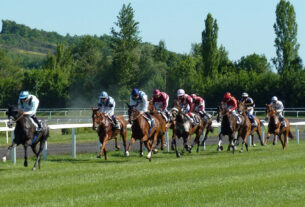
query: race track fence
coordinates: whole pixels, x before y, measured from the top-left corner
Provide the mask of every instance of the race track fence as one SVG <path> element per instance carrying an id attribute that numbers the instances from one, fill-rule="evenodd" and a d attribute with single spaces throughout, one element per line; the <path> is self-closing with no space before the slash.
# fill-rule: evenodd
<path id="1" fill-rule="evenodd" d="M 92 123 L 86 123 L 82 124 L 63 124 L 49 125 L 50 130 L 63 129 L 72 129 L 72 157 L 76 159 L 76 133 L 75 129 L 78 128 L 90 128 L 92 127 Z M 295 126 L 296 132 L 296 141 L 298 145 L 299 143 L 299 138 L 300 140 L 299 133 L 299 126 L 305 126 L 305 122 L 294 122 L 289 124 L 291 125 L 289 126 Z M 14 128 L 10 128 L 6 126 L 7 127 L 0 127 L 0 131 L 5 131 L 8 139 L 8 132 L 11 131 L 11 141 L 13 141 L 14 137 Z M 11 152 L 12 162 L 14 165 L 16 162 L 16 148 L 17 147 L 13 148 Z M 269 124 L 265 122 L 262 123 L 264 123 L 262 127 L 262 133 L 263 143 L 265 140 L 265 127 Z M 43 157 L 45 161 L 47 158 L 47 143 L 46 141 L 43 151 Z M 218 133 L 220 133 L 220 123 L 218 123 L 214 120 L 211 127 L 218 128 Z M 167 145 L 166 149 L 168 153 L 169 151 L 169 140 L 168 133 L 167 131 L 165 135 L 166 137 L 166 143 Z M 249 136 L 248 143 L 249 146 L 251 146 L 251 136 Z M 101 146 L 101 144 L 98 140 L 98 152 Z M 130 126 L 132 125 L 128 124 L 128 128 L 132 127 Z M 203 131 L 202 138 L 203 139 L 204 137 L 204 133 Z M 205 146 L 203 146 L 203 149 L 205 149 Z"/>

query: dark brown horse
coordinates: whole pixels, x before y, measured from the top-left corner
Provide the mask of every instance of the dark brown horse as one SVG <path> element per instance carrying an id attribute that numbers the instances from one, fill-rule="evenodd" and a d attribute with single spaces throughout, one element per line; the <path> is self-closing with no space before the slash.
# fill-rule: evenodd
<path id="1" fill-rule="evenodd" d="M 251 138 L 251 142 L 252 146 L 255 146 L 254 141 L 254 133 L 256 132 L 260 141 L 261 145 L 264 146 L 263 140 L 262 139 L 262 135 L 261 128 L 263 124 L 259 119 L 257 116 L 253 116 L 257 124 L 257 126 L 251 126 L 251 130 L 250 135 L 252 139 Z M 245 112 L 247 115 L 247 108 L 245 104 L 245 101 L 241 102 L 239 102 L 238 109 L 239 112 L 241 113 Z"/>
<path id="2" fill-rule="evenodd" d="M 179 152 L 178 153 L 177 142 L 177 138 L 183 138 L 183 149 L 181 153 L 182 155 L 186 149 L 189 152 L 191 152 L 192 148 L 195 143 L 197 143 L 197 150 L 195 151 L 199 152 L 200 140 L 201 135 L 203 131 L 203 126 L 202 121 L 198 116 L 199 122 L 197 125 L 193 125 L 189 119 L 186 114 L 183 113 L 180 106 L 178 102 L 174 102 L 174 106 L 172 110 L 172 118 L 175 122 L 174 134 L 172 142 L 177 157 L 181 156 Z M 188 142 L 192 134 L 196 134 L 195 140 L 191 146 L 188 145 Z"/>
<path id="3" fill-rule="evenodd" d="M 123 116 L 116 116 L 117 119 L 120 124 L 120 129 L 113 129 L 113 124 L 111 118 L 109 117 L 105 114 L 101 112 L 98 108 L 96 109 L 92 108 L 92 113 L 93 129 L 97 131 L 100 143 L 101 143 L 101 147 L 99 152 L 97 158 L 101 158 L 102 154 L 103 151 L 105 160 L 107 160 L 107 152 L 106 145 L 109 140 L 114 139 L 115 139 L 116 148 L 120 150 L 120 148 L 117 142 L 117 135 L 120 134 L 122 138 L 125 152 L 125 156 L 127 154 L 126 151 L 126 146 L 127 126 L 127 122 L 124 118 Z"/>
<path id="4" fill-rule="evenodd" d="M 222 142 L 223 136 L 227 135 L 229 138 L 229 142 L 228 149 L 226 150 L 230 151 L 231 146 L 233 149 L 233 153 L 235 152 L 236 146 L 235 146 L 237 139 L 234 138 L 234 133 L 238 131 L 239 130 L 239 126 L 237 125 L 237 121 L 233 114 L 229 112 L 225 109 L 224 105 L 220 105 L 217 109 L 217 122 L 220 122 L 221 120 L 221 130 L 219 134 L 219 140 L 218 144 L 217 151 L 222 151 L 223 149 Z"/>
<path id="5" fill-rule="evenodd" d="M 128 109 L 128 113 L 129 121 L 132 125 L 131 129 L 132 129 L 131 141 L 130 142 L 128 147 L 127 154 L 128 155 L 130 150 L 136 139 L 140 140 L 140 156 L 142 156 L 142 144 L 143 142 L 146 148 L 147 148 L 148 152 L 147 158 L 151 161 L 152 153 L 152 151 L 154 147 L 158 137 L 161 132 L 162 134 L 161 125 L 157 117 L 151 115 L 152 119 L 154 119 L 154 126 L 150 127 L 149 123 L 143 115 L 143 114 L 138 111 L 135 106 L 131 106 L 127 103 Z"/>
<path id="6" fill-rule="evenodd" d="M 274 136 L 278 136 L 281 142 L 283 150 L 287 149 L 286 148 L 287 141 L 288 137 L 292 138 L 293 139 L 294 138 L 290 130 L 290 122 L 285 118 L 284 117 L 285 125 L 286 126 L 281 126 L 281 123 L 278 116 L 276 111 L 275 111 L 271 105 L 267 104 L 266 105 L 266 118 L 270 117 L 269 118 L 268 129 L 267 139 L 266 137 L 265 143 L 266 145 L 271 134 L 274 134 Z M 283 138 L 284 136 L 284 140 Z"/>
<path id="7" fill-rule="evenodd" d="M 8 111 L 5 113 L 8 115 L 9 123 L 9 127 L 12 127 L 12 122 L 16 122 L 16 126 L 14 132 L 14 138 L 5 155 L 2 159 L 5 161 L 11 149 L 21 144 L 24 146 L 24 167 L 28 167 L 28 161 L 27 148 L 29 145 L 36 156 L 36 160 L 34 165 L 32 169 L 36 171 L 36 166 L 38 163 L 38 168 L 40 169 L 41 154 L 46 141 L 47 141 L 49 134 L 49 128 L 46 122 L 42 122 L 43 130 L 40 132 L 36 132 L 36 127 L 30 117 L 30 116 L 24 114 L 23 110 L 19 109 L 14 106 L 9 106 Z M 38 152 L 36 148 L 38 143 L 40 143 Z"/>

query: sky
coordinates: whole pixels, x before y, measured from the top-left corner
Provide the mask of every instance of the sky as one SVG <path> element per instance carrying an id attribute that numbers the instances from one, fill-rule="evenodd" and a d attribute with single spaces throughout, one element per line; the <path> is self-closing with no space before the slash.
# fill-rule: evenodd
<path id="1" fill-rule="evenodd" d="M 49 1 L 37 0 L 2 0 L 0 8 L 0 20 L 12 20 L 20 24 L 24 24 L 32 28 L 41 29 L 47 31 L 54 31 L 60 34 L 81 35 L 87 34 L 92 35 L 97 35 L 110 34 L 111 28 L 117 20 L 117 16 L 123 5 L 130 3 L 135 12 L 135 20 L 139 22 L 139 31 L 143 42 L 148 42 L 157 45 L 161 39 L 164 41 L 168 50 L 176 52 L 190 54 L 192 43 L 197 43 L 201 42 L 201 33 L 205 28 L 204 22 L 209 12 L 216 21 L 219 27 L 218 36 L 218 46 L 223 45 L 229 53 L 229 58 L 234 61 L 239 60 L 242 56 L 246 56 L 254 53 L 261 55 L 265 55 L 269 61 L 275 54 L 276 50 L 274 46 L 274 42 L 275 36 L 273 26 L 276 18 L 275 14 L 276 6 L 280 0 L 131 0 L 127 1 L 123 0 L 56 0 Z M 296 14 L 296 19 L 298 26 L 298 42 L 300 45 L 299 54 L 305 64 L 305 0 L 291 0 L 290 2 L 294 7 Z"/>

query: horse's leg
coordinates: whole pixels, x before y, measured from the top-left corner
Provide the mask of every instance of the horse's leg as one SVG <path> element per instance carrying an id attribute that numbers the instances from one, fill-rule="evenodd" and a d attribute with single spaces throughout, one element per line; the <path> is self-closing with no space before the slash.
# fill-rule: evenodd
<path id="1" fill-rule="evenodd" d="M 285 144 L 282 136 L 282 132 L 281 134 L 280 132 L 278 136 L 281 142 L 283 150 L 284 148 L 285 150 Z"/>
<path id="2" fill-rule="evenodd" d="M 196 152 L 199 153 L 200 138 L 201 134 L 202 134 L 202 130 L 198 130 L 196 134 L 196 136 L 194 142 L 198 143 L 197 144 L 197 147 Z"/>
<path id="3" fill-rule="evenodd" d="M 104 159 L 107 160 L 107 152 L 106 145 L 103 150 L 104 155 Z"/>
<path id="4" fill-rule="evenodd" d="M 132 137 L 130 140 L 129 144 L 127 149 L 126 156 L 129 156 L 129 152 L 131 149 L 131 148 L 135 141 L 135 138 Z"/>
<path id="5" fill-rule="evenodd" d="M 8 156 L 10 151 L 11 151 L 11 149 L 16 147 L 17 145 L 14 141 L 13 142 L 8 148 L 5 154 L 2 158 L 2 161 L 5 162 L 6 162 Z"/>
<path id="6" fill-rule="evenodd" d="M 153 149 L 158 137 L 158 133 L 156 131 L 155 134 L 154 134 L 152 142 L 149 153 L 148 153 L 147 157 L 151 163 L 152 152 L 152 148 Z"/>
<path id="7" fill-rule="evenodd" d="M 256 130 L 259 139 L 260 141 L 261 146 L 264 146 L 264 143 L 262 137 L 261 127 L 257 127 L 257 132 Z M 252 136 L 252 141 L 254 139 Z"/>
<path id="8" fill-rule="evenodd" d="M 223 150 L 222 141 L 223 135 L 221 131 L 219 135 L 219 140 L 218 144 L 217 151 L 222 151 Z"/>
<path id="9" fill-rule="evenodd" d="M 206 141 L 209 133 L 209 131 L 207 127 L 204 137 L 204 138 L 201 143 L 201 146 L 203 146 L 203 150 L 205 150 Z"/>
<path id="10" fill-rule="evenodd" d="M 178 153 L 177 143 L 177 139 L 175 136 L 172 141 L 172 144 L 176 153 L 176 157 L 179 158 L 181 156 L 179 152 Z"/>
<path id="11" fill-rule="evenodd" d="M 108 137 L 106 134 L 106 137 L 102 138 L 102 143 L 101 141 L 102 145 L 101 147 L 98 155 L 97 158 L 101 158 L 103 150 L 104 150 L 106 143 L 107 139 L 108 141 Z"/>
<path id="12" fill-rule="evenodd" d="M 117 137 L 115 137 L 115 146 L 116 150 L 120 150 L 120 146 L 119 146 Z"/>
<path id="13" fill-rule="evenodd" d="M 143 141 L 140 140 L 140 144 L 139 142 L 140 146 L 140 152 L 139 153 L 141 158 L 144 154 L 143 151 Z"/>
<path id="14" fill-rule="evenodd" d="M 124 151 L 124 155 L 127 156 L 128 156 L 127 153 L 128 152 L 127 149 L 127 132 L 125 129 L 123 132 L 122 130 L 120 134 L 121 136 L 123 141 Z"/>
<path id="15" fill-rule="evenodd" d="M 43 148 L 45 144 L 45 139 L 44 137 L 40 143 L 39 149 L 36 156 L 36 160 L 32 170 L 35 171 L 36 169 L 36 168 L 37 163 L 40 170 L 40 167 L 41 153 L 43 150 Z"/>
<path id="16" fill-rule="evenodd" d="M 28 145 L 26 143 L 24 146 L 24 167 L 27 167 L 28 166 L 28 162 L 27 157 L 28 159 L 27 149 Z"/>
<path id="17" fill-rule="evenodd" d="M 267 135 L 264 145 L 266 145 L 271 135 L 269 131 L 267 134 Z"/>

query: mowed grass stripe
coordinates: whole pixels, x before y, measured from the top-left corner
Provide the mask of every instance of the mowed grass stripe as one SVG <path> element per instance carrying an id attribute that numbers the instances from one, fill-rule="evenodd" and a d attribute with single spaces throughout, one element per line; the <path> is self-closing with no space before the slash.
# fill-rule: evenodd
<path id="1" fill-rule="evenodd" d="M 161 153 L 154 155 L 151 164 L 144 158 L 139 158 L 137 153 L 132 153 L 131 157 L 123 157 L 122 152 L 110 152 L 108 161 L 95 159 L 96 154 L 81 154 L 75 161 L 68 156 L 50 156 L 47 161 L 42 161 L 42 170 L 35 172 L 22 166 L 24 160 L 18 160 L 16 166 L 6 163 L 0 163 L 1 186 L 0 191 L 0 206 L 52 206 L 225 206 L 285 206 L 289 205 L 300 206 L 305 199 L 303 197 L 305 189 L 303 186 L 305 166 L 303 160 L 305 143 L 298 145 L 290 141 L 287 151 L 283 152 L 280 145 L 252 148 L 248 152 L 232 154 L 231 152 L 215 152 L 216 145 L 208 146 L 206 152 L 187 154 L 178 160 L 173 153 Z M 30 165 L 34 164 L 32 159 Z"/>

